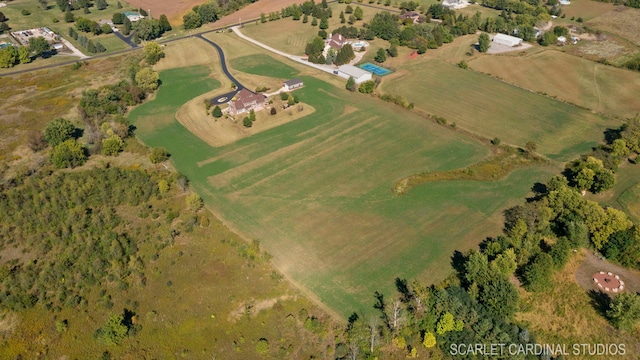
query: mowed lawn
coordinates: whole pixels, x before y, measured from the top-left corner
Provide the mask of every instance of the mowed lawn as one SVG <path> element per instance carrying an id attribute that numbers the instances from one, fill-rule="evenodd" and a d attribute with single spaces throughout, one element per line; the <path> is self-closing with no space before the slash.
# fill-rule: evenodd
<path id="1" fill-rule="evenodd" d="M 440 60 L 428 60 L 409 62 L 394 74 L 385 78 L 381 85 L 381 92 L 389 94 L 398 94 L 415 103 L 415 107 L 433 115 L 444 117 L 447 121 L 488 138 L 498 137 L 503 141 L 522 147 L 529 141 L 535 142 L 539 152 L 557 160 L 564 161 L 569 160 L 591 149 L 602 137 L 603 131 L 609 126 L 618 126 L 618 123 L 580 108 L 554 100 L 508 84 L 488 76 L 473 71 L 465 70 Z"/>
<path id="2" fill-rule="evenodd" d="M 160 76 L 163 83 L 155 100 L 145 104 L 130 113 L 139 137 L 150 146 L 161 146 L 168 149 L 178 170 L 189 177 L 192 187 L 202 194 L 208 206 L 233 229 L 248 239 L 259 239 L 264 248 L 274 256 L 273 263 L 291 280 L 340 315 L 346 318 L 354 311 L 372 312 L 373 294 L 377 290 L 392 296 L 396 277 L 437 282 L 450 272 L 450 257 L 455 249 L 463 250 L 474 246 L 486 236 L 497 234 L 502 227 L 501 209 L 520 201 L 535 181 L 542 181 L 550 176 L 547 169 L 521 169 L 499 182 L 448 182 L 428 184 L 414 189 L 406 196 L 399 197 L 392 194 L 391 188 L 396 179 L 421 171 L 459 168 L 484 158 L 489 154 L 484 146 L 453 131 L 364 95 L 350 93 L 315 78 L 304 76 L 305 88 L 295 91 L 302 101 L 314 107 L 317 111 L 310 116 L 241 140 L 225 147 L 213 149 L 172 119 L 180 104 L 217 86 L 217 82 L 207 79 L 208 69 L 204 66 L 163 71 Z"/>
<path id="3" fill-rule="evenodd" d="M 603 113 L 621 117 L 632 117 L 640 112 L 640 103 L 636 96 L 640 91 L 640 73 L 601 64 L 554 50 L 549 50 L 526 56 L 493 56 L 489 55 L 481 56 L 468 63 L 475 70 L 497 77 L 515 85 L 541 93 L 545 93 L 577 105 Z"/>

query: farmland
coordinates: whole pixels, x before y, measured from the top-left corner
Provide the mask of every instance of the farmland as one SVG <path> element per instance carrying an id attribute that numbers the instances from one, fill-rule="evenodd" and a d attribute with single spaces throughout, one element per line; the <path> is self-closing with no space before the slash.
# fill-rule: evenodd
<path id="1" fill-rule="evenodd" d="M 591 109 L 601 113 L 622 117 L 630 117 L 640 112 L 640 103 L 636 101 L 634 95 L 640 91 L 640 73 L 608 66 L 553 50 L 548 50 L 525 56 L 481 56 L 469 62 L 470 67 L 480 72 L 488 74 L 523 88 L 546 94 L 579 106 Z"/>
<path id="2" fill-rule="evenodd" d="M 383 93 L 402 95 L 420 109 L 427 113 L 442 117 L 450 122 L 488 138 L 497 137 L 517 146 L 524 146 L 526 142 L 533 141 L 539 146 L 537 151 L 557 160 L 568 160 L 590 149 L 601 136 L 606 127 L 614 125 L 612 121 L 579 108 L 538 95 L 475 72 L 462 69 L 439 60 L 428 60 L 419 62 L 409 63 L 392 75 L 385 78 L 381 85 Z"/>
<path id="3" fill-rule="evenodd" d="M 410 196 L 398 197 L 390 192 L 394 181 L 404 176 L 427 170 L 446 170 L 465 166 L 490 155 L 484 145 L 408 112 L 401 112 L 373 99 L 341 90 L 321 80 L 302 75 L 306 86 L 295 93 L 317 110 L 312 115 L 214 150 L 174 121 L 175 105 L 211 88 L 202 68 L 167 70 L 161 74 L 163 85 L 156 100 L 132 112 L 140 139 L 149 145 L 167 147 L 178 170 L 187 175 L 210 208 L 245 239 L 259 239 L 266 250 L 274 256 L 273 262 L 288 278 L 343 318 L 355 311 L 370 312 L 371 296 L 375 290 L 391 293 L 394 277 L 417 278 L 434 283 L 448 275 L 449 257 L 453 250 L 469 248 L 486 236 L 494 234 L 502 227 L 500 210 L 528 193 L 532 179 L 545 180 L 554 169 L 532 168 L 517 170 L 502 180 L 494 182 L 458 181 L 431 183 L 414 189 Z M 177 79 L 191 78 L 189 89 L 177 92 Z M 240 60 L 240 66 L 244 71 L 262 72 Z M 246 47 L 239 51 L 245 54 L 258 49 Z M 163 92 L 180 94 L 178 98 L 164 96 Z"/>

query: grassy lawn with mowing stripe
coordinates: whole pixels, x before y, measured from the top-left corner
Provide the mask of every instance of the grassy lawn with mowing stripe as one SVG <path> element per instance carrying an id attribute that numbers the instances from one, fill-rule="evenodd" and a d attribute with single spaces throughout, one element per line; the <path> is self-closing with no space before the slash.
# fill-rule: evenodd
<path id="1" fill-rule="evenodd" d="M 545 93 L 574 104 L 606 114 L 623 117 L 631 117 L 640 112 L 640 102 L 636 100 L 635 94 L 640 93 L 640 73 L 629 70 L 612 67 L 554 50 L 548 50 L 526 56 L 498 56 L 484 55 L 469 61 L 469 65 L 475 70 L 494 76 L 521 87 L 541 93 Z"/>
<path id="2" fill-rule="evenodd" d="M 390 191 L 394 181 L 404 176 L 426 170 L 446 170 L 462 167 L 487 157 L 489 153 L 483 145 L 452 130 L 424 120 L 416 115 L 363 95 L 350 93 L 315 78 L 303 76 L 305 87 L 295 92 L 301 99 L 315 108 L 316 112 L 311 115 L 220 148 L 211 148 L 176 122 L 173 117 L 181 103 L 210 90 L 218 84 L 205 77 L 209 70 L 203 66 L 163 71 L 160 76 L 163 83 L 155 100 L 143 105 L 131 113 L 139 137 L 148 145 L 167 147 L 178 170 L 188 176 L 192 185 L 203 197 L 207 205 L 231 227 L 246 239 L 259 239 L 264 248 L 274 256 L 273 263 L 292 281 L 335 313 L 345 318 L 354 311 L 372 312 L 373 291 L 393 294 L 394 278 L 419 278 L 433 283 L 442 279 L 450 272 L 449 259 L 454 249 L 468 249 L 485 237 L 497 233 L 502 226 L 501 209 L 516 203 L 529 191 L 534 179 L 544 180 L 550 176 L 550 169 L 531 168 L 515 171 L 503 180 L 494 182 L 452 181 L 427 184 L 416 188 L 407 196 L 396 196 Z"/>

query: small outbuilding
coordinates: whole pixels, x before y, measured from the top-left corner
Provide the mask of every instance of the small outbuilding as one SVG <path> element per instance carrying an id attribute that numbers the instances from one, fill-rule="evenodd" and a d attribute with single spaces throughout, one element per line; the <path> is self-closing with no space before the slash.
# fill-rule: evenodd
<path id="1" fill-rule="evenodd" d="M 493 41 L 494 43 L 511 47 L 513 47 L 521 45 L 523 40 L 517 37 L 512 36 L 504 34 L 499 33 L 494 36 Z"/>
<path id="2" fill-rule="evenodd" d="M 298 78 L 294 78 L 283 83 L 283 87 L 285 91 L 290 91 L 303 86 L 304 85 L 302 80 Z"/>
<path id="3" fill-rule="evenodd" d="M 361 83 L 372 79 L 372 73 L 352 65 L 341 65 L 338 69 L 334 71 L 335 74 L 343 78 L 348 79 L 349 77 L 353 77 L 356 83 Z"/>

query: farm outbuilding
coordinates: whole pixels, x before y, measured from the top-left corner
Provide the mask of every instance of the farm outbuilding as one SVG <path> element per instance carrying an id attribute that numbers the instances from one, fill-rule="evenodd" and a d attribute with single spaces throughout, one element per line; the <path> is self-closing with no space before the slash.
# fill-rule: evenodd
<path id="1" fill-rule="evenodd" d="M 494 43 L 508 46 L 513 47 L 517 46 L 522 45 L 522 39 L 512 36 L 504 34 L 499 33 L 494 36 L 493 41 Z"/>
<path id="2" fill-rule="evenodd" d="M 285 91 L 290 91 L 292 90 L 303 86 L 303 82 L 302 80 L 298 78 L 295 78 L 284 82 L 283 85 L 283 89 L 284 87 Z"/>
<path id="3" fill-rule="evenodd" d="M 361 83 L 372 79 L 372 73 L 368 71 L 359 68 L 351 65 L 341 65 L 334 73 L 343 78 L 348 79 L 349 77 L 353 77 L 356 83 Z"/>

